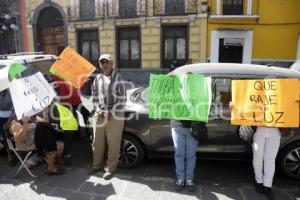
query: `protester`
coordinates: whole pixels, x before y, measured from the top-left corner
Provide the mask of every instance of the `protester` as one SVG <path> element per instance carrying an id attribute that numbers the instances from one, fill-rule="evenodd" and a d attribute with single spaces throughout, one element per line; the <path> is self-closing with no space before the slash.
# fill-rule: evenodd
<path id="1" fill-rule="evenodd" d="M 270 200 L 274 199 L 273 195 L 272 188 L 273 179 L 275 171 L 275 162 L 278 151 L 279 150 L 281 135 L 279 128 L 268 127 L 258 126 L 256 131 L 253 137 L 253 143 L 252 147 L 253 149 L 253 166 L 255 174 L 255 178 L 256 182 L 255 188 L 258 193 L 264 193 L 266 197 Z"/>
<path id="2" fill-rule="evenodd" d="M 175 151 L 174 157 L 175 161 L 176 169 L 176 175 L 177 179 L 175 183 L 175 191 L 182 191 L 186 187 L 187 191 L 194 192 L 195 190 L 195 185 L 193 182 L 194 171 L 196 164 L 196 153 L 198 142 L 191 134 L 191 128 L 192 122 L 190 121 L 171 120 L 172 137 L 174 145 Z"/>
<path id="3" fill-rule="evenodd" d="M 57 140 L 56 131 L 49 123 L 49 117 L 48 119 L 49 112 L 48 108 L 43 110 L 43 118 L 38 120 L 36 116 L 30 118 L 23 116 L 21 121 L 17 121 L 14 117 L 9 124 L 9 129 L 14 139 L 16 146 L 18 150 L 26 152 L 28 151 L 37 150 L 38 154 L 41 155 L 45 153 L 47 160 L 47 173 L 50 175 L 60 175 L 65 173 L 65 169 L 56 165 L 59 164 L 63 165 L 67 163 L 63 159 L 63 154 L 64 146 L 63 142 Z"/>
<path id="4" fill-rule="evenodd" d="M 7 157 L 8 165 L 13 166 L 16 164 L 15 160 L 11 151 L 9 150 L 4 132 L 3 126 L 7 123 L 8 119 L 13 115 L 13 106 L 11 97 L 10 92 L 7 88 L 6 90 L 0 92 L 0 134 L 0 138 L 2 138 L 2 142 L 4 147 L 7 154 Z"/>
<path id="5" fill-rule="evenodd" d="M 120 148 L 124 123 L 124 109 L 126 101 L 126 89 L 121 74 L 115 69 L 113 69 L 113 60 L 109 54 L 102 54 L 99 59 L 101 71 L 96 77 L 92 86 L 93 101 L 95 110 L 94 139 L 92 146 L 93 148 L 93 166 L 88 174 L 91 175 L 99 171 L 104 164 L 104 153 L 107 152 L 107 157 L 105 171 L 103 178 L 107 180 L 112 178 L 118 164 Z"/>
<path id="6" fill-rule="evenodd" d="M 88 124 L 89 111 L 83 106 L 79 95 L 81 90 L 74 87 L 70 84 L 65 81 L 54 75 L 51 77 L 56 81 L 57 85 L 56 91 L 60 99 L 59 99 L 61 103 L 67 106 L 70 105 L 73 113 L 77 120 L 78 121 L 79 121 L 79 117 L 77 111 L 78 110 L 82 115 L 85 125 L 89 125 Z M 74 131 L 74 138 L 76 139 L 80 139 L 81 137 L 80 129 L 77 130 L 79 131 Z M 85 130 L 84 128 L 85 133 L 89 131 L 86 127 Z"/>
<path id="7" fill-rule="evenodd" d="M 196 188 L 193 179 L 194 175 L 194 171 L 196 164 L 196 152 L 198 144 L 198 140 L 193 136 L 192 131 L 192 121 L 186 120 L 171 120 L 171 128 L 172 136 L 175 152 L 174 156 L 176 169 L 176 175 L 177 179 L 175 183 L 175 191 L 182 191 L 186 187 L 187 191 L 194 192 Z M 173 77 L 176 76 L 172 72 L 168 74 Z"/>
<path id="8" fill-rule="evenodd" d="M 263 193 L 269 200 L 273 200 L 274 196 L 272 191 L 272 187 L 273 179 L 275 172 L 275 162 L 277 154 L 279 150 L 281 137 L 281 133 L 279 128 L 273 127 L 259 126 L 255 127 L 254 125 L 253 129 L 255 132 L 253 136 L 252 151 L 253 149 L 253 162 L 252 160 L 255 176 L 255 189 L 257 193 Z M 230 101 L 230 108 L 234 110 L 234 105 Z"/>

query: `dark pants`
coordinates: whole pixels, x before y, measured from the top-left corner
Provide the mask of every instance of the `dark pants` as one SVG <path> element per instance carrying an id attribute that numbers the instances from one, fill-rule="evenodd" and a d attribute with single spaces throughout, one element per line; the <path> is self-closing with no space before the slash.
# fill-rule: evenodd
<path id="1" fill-rule="evenodd" d="M 85 127 L 88 125 L 89 121 L 88 122 L 89 116 L 89 111 L 81 104 L 77 105 L 72 105 L 72 111 L 74 116 L 75 116 L 78 122 L 79 118 L 79 117 L 76 111 L 77 109 L 80 112 L 83 118 L 85 125 Z M 80 135 L 80 130 L 79 128 L 77 132 L 74 133 Z M 88 132 L 88 130 L 86 127 L 85 130 L 85 132 Z"/>
<path id="2" fill-rule="evenodd" d="M 5 134 L 3 126 L 6 124 L 9 118 L 1 118 L 0 116 L 0 133 L 2 137 L 3 141 L 3 144 L 6 148 L 7 146 L 6 135 Z"/>
<path id="3" fill-rule="evenodd" d="M 35 131 L 35 143 L 37 151 L 39 155 L 43 155 L 44 152 L 48 153 L 49 152 L 57 151 L 57 145 L 56 143 L 59 139 L 59 134 L 50 124 L 44 123 L 37 123 L 37 125 Z"/>
<path id="4" fill-rule="evenodd" d="M 0 134 L 3 140 L 4 141 L 1 141 L 4 146 L 5 149 L 7 154 L 7 159 L 10 166 L 14 165 L 13 159 L 14 161 L 14 159 L 12 151 L 10 150 L 8 146 L 5 132 L 4 127 L 4 126 L 7 122 L 10 119 L 8 118 L 1 118 L 0 116 Z"/>
<path id="5" fill-rule="evenodd" d="M 76 110 L 77 110 L 82 114 L 85 124 L 89 123 L 88 122 L 89 112 L 85 107 L 80 104 L 78 105 L 72 105 L 72 111 L 77 120 L 78 120 L 78 116 Z"/>

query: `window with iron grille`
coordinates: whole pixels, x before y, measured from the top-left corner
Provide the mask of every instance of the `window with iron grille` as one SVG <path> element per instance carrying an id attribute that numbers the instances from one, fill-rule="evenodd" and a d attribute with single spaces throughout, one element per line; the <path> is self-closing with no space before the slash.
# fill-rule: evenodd
<path id="1" fill-rule="evenodd" d="M 187 26 L 183 25 L 178 25 L 180 26 L 165 26 L 163 29 L 163 61 L 162 63 L 164 68 L 167 68 L 171 66 L 171 64 L 177 63 L 175 64 L 179 66 L 185 64 L 187 60 L 187 51 L 188 53 L 187 46 L 188 41 L 187 36 Z"/>
<path id="2" fill-rule="evenodd" d="M 95 16 L 95 0 L 80 0 L 80 18 L 83 19 L 93 19 Z"/>
<path id="3" fill-rule="evenodd" d="M 122 18 L 132 18 L 137 17 L 137 0 L 119 0 L 119 17 Z"/>
<path id="4" fill-rule="evenodd" d="M 223 15 L 243 15 L 243 0 L 223 0 Z"/>
<path id="5" fill-rule="evenodd" d="M 185 0 L 165 0 L 165 14 L 167 15 L 171 15 L 184 14 L 185 12 Z"/>

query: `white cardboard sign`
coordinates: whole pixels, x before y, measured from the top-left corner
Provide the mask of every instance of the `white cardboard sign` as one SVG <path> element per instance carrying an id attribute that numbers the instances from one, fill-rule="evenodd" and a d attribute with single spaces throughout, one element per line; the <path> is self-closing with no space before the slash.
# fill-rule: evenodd
<path id="1" fill-rule="evenodd" d="M 8 77 L 9 67 L 6 67 L 0 70 L 0 92 L 6 89 L 8 89 L 9 85 L 9 79 Z"/>
<path id="2" fill-rule="evenodd" d="M 9 87 L 16 115 L 18 120 L 22 118 L 23 114 L 29 117 L 34 115 L 42 111 L 46 107 L 50 105 L 53 99 L 57 95 L 53 89 L 40 72 L 38 72 L 31 76 L 20 79 L 16 79 L 11 82 Z"/>

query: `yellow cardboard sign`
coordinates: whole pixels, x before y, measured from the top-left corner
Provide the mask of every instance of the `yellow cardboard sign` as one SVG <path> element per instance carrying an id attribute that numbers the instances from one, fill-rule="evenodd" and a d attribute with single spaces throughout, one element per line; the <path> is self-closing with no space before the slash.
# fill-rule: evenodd
<path id="1" fill-rule="evenodd" d="M 232 100 L 231 123 L 237 125 L 267 126 L 270 127 L 299 127 L 299 109 L 300 87 L 300 83 L 299 79 L 267 79 L 263 80 L 232 80 Z"/>
<path id="2" fill-rule="evenodd" d="M 70 47 L 66 47 L 62 53 L 60 55 L 58 60 L 51 66 L 50 71 L 50 72 L 67 81 L 70 81 L 72 85 L 76 88 L 80 88 L 87 80 L 90 75 L 95 71 L 95 67 L 84 58 L 71 48 Z"/>

